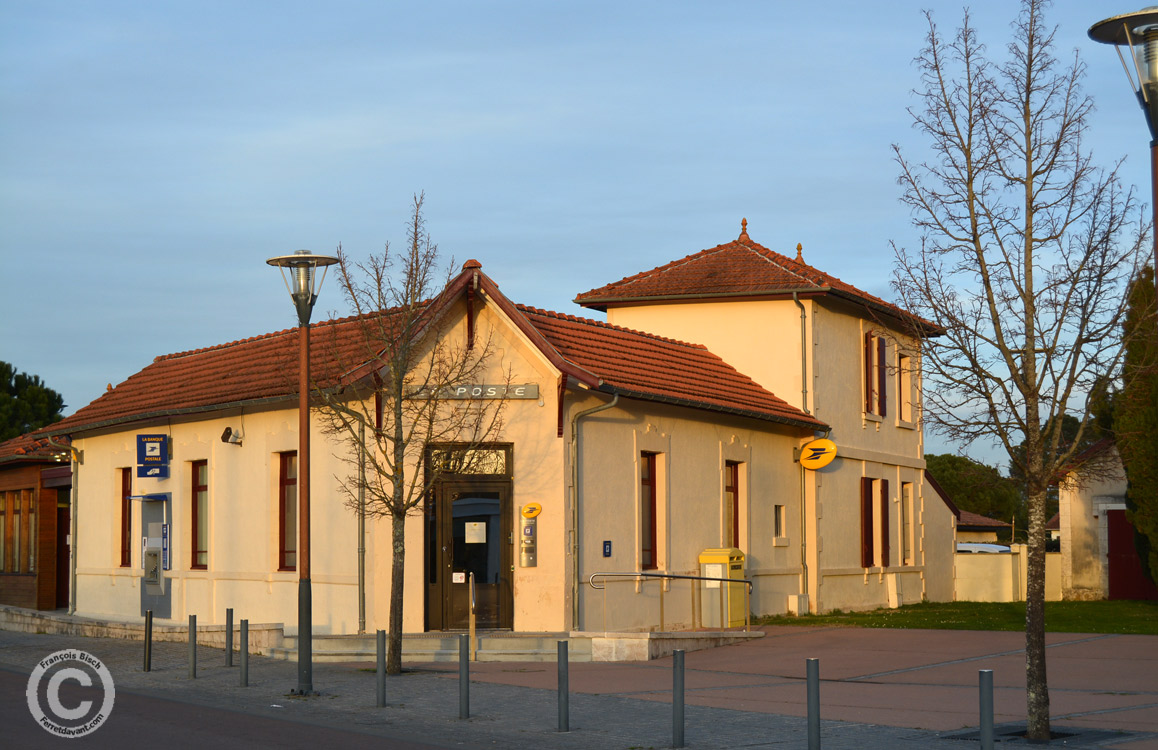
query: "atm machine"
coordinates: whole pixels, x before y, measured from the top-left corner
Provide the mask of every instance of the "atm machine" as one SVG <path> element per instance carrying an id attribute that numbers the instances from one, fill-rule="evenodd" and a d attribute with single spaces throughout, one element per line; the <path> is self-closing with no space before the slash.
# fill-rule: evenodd
<path id="1" fill-rule="evenodd" d="M 141 501 L 142 555 L 142 578 L 140 590 L 141 612 L 143 617 L 147 610 L 152 610 L 156 618 L 167 619 L 171 617 L 171 590 L 167 583 L 166 573 L 170 568 L 170 514 L 171 492 L 130 496 Z"/>

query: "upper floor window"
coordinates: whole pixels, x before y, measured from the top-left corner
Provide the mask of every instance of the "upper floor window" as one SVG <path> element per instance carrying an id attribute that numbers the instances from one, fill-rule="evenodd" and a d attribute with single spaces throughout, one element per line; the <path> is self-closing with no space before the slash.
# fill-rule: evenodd
<path id="1" fill-rule="evenodd" d="M 864 375 L 863 381 L 864 393 L 864 410 L 866 414 L 882 417 L 887 416 L 887 340 L 874 331 L 865 331 L 863 353 Z"/>
<path id="2" fill-rule="evenodd" d="M 914 395 L 913 386 L 914 382 L 912 368 L 914 358 L 906 354 L 898 354 L 897 381 L 898 419 L 903 423 L 915 423 Z"/>

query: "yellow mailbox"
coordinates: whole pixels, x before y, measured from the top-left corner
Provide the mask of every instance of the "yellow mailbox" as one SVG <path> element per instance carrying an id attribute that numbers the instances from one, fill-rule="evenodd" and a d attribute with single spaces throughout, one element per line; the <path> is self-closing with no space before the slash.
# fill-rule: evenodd
<path id="1" fill-rule="evenodd" d="M 704 549 L 699 557 L 701 575 L 710 578 L 728 579 L 737 583 L 729 583 L 721 581 L 702 581 L 702 622 L 705 627 L 743 627 L 746 621 L 745 605 L 747 597 L 744 566 L 744 553 L 738 548 Z"/>

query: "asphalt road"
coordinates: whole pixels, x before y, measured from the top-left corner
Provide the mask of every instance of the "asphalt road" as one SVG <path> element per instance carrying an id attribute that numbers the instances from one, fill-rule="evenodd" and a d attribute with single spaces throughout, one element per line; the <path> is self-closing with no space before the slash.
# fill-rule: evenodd
<path id="1" fill-rule="evenodd" d="M 352 750 L 442 750 L 446 748 L 493 748 L 494 744 L 477 745 L 461 742 L 434 744 L 405 737 L 394 737 L 347 730 L 296 721 L 289 717 L 278 719 L 144 695 L 135 691 L 117 690 L 114 709 L 107 720 L 91 733 L 79 738 L 55 737 L 36 723 L 27 706 L 26 689 L 30 675 L 0 667 L 0 746 L 11 748 L 146 748 L 153 746 L 167 750 L 226 748 L 230 750 L 255 750 L 259 748 L 348 748 Z M 60 700 L 65 707 L 74 708 L 87 700 L 99 705 L 104 694 L 99 686 L 83 687 L 71 680 L 61 685 Z"/>

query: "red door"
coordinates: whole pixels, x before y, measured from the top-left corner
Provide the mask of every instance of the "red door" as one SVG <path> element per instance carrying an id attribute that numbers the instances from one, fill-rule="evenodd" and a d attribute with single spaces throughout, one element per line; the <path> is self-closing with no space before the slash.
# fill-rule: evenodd
<path id="1" fill-rule="evenodd" d="M 1158 599 L 1158 588 L 1144 576 L 1134 541 L 1134 528 L 1126 518 L 1124 510 L 1108 510 L 1107 515 L 1108 535 L 1109 599 Z"/>

